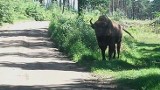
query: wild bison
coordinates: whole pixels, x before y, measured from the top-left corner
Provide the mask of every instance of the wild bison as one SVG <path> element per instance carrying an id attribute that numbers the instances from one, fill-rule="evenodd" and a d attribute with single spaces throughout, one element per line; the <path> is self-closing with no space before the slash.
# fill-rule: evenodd
<path id="1" fill-rule="evenodd" d="M 92 18 L 90 21 L 91 26 L 95 31 L 96 36 L 98 44 L 99 48 L 100 47 L 102 55 L 102 60 L 106 60 L 105 55 L 105 51 L 108 45 L 109 46 L 109 50 L 108 51 L 109 55 L 109 59 L 110 61 L 112 57 L 112 55 L 114 59 L 116 55 L 116 50 L 115 46 L 117 43 L 117 47 L 118 59 L 119 57 L 121 44 L 122 34 L 122 30 L 123 30 L 128 33 L 131 37 L 133 37 L 129 32 L 123 29 L 120 25 L 113 22 L 107 17 L 104 15 L 103 15 L 99 17 L 97 21 L 93 24 L 92 22 Z"/>

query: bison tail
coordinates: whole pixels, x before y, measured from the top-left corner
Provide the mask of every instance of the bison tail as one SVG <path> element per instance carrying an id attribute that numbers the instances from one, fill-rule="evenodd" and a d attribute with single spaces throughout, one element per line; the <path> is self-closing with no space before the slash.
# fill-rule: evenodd
<path id="1" fill-rule="evenodd" d="M 134 38 L 131 34 L 131 33 L 126 30 L 123 28 L 123 30 L 133 38 Z"/>

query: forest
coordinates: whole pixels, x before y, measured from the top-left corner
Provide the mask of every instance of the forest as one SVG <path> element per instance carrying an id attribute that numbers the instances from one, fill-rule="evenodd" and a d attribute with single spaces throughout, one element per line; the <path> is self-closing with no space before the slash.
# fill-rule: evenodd
<path id="1" fill-rule="evenodd" d="M 97 10 L 101 11 L 101 13 L 105 14 L 109 14 L 113 16 L 115 14 L 121 14 L 119 15 L 124 16 L 130 19 L 139 19 L 143 20 L 148 19 L 152 19 L 156 17 L 158 17 L 159 11 L 159 6 L 158 8 L 159 2 L 159 0 L 97 0 L 99 1 L 95 0 L 85 0 L 82 2 L 79 1 L 80 5 L 78 6 L 81 6 L 81 4 L 84 9 L 90 9 L 91 11 L 93 10 Z"/>
<path id="2" fill-rule="evenodd" d="M 159 16 L 159 9 L 158 4 L 159 6 L 159 0 L 97 0 L 99 1 L 95 0 L 78 0 L 78 6 L 78 12 L 85 11 L 89 11 L 93 12 L 95 10 L 99 11 L 102 14 L 113 15 L 111 16 L 118 14 L 124 17 L 131 19 L 139 19 L 143 20 L 147 19 L 151 19 L 155 18 Z M 56 0 L 59 4 L 60 8 L 61 6 L 60 2 L 66 2 L 62 4 L 64 5 L 62 6 L 65 6 L 69 8 L 74 8 L 75 4 L 75 1 L 77 1 L 77 0 Z M 72 1 L 73 3 L 72 7 L 69 6 Z"/>
<path id="3" fill-rule="evenodd" d="M 77 0 L 77 10 L 76 7 L 76 0 L 52 0 L 50 5 L 45 8 L 43 0 L 37 0 L 33 2 L 32 0 L 6 0 L 0 0 L 0 24 L 3 25 L 3 23 L 13 23 L 16 21 L 30 19 L 38 21 L 42 21 L 46 20 L 51 22 L 50 23 L 48 31 L 48 35 L 54 43 L 58 49 L 79 65 L 79 66 L 86 67 L 88 71 L 93 73 L 98 76 L 99 76 L 105 81 L 107 77 L 111 77 L 115 83 L 117 83 L 119 88 L 124 87 L 135 90 L 160 90 L 160 6 L 160 0 Z M 127 33 L 123 32 L 122 45 L 120 56 L 120 58 L 111 60 L 102 61 L 101 52 L 98 46 L 94 30 L 91 27 L 89 21 L 92 17 L 94 23 L 100 15 L 105 15 L 109 17 L 113 21 L 125 27 L 125 29 L 131 33 L 135 38 L 131 38 Z M 106 50 L 106 57 L 108 57 L 108 53 Z M 118 90 L 123 90 L 122 88 Z M 73 2 L 73 4 L 69 3 Z"/>

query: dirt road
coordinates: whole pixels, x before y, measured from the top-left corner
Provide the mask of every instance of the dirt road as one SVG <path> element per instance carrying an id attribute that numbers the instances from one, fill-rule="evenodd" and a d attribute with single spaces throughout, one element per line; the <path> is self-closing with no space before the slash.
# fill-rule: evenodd
<path id="1" fill-rule="evenodd" d="M 7 26 L 6 27 L 2 27 L 0 31 L 0 90 L 3 89 L 18 89 L 25 90 L 23 89 L 32 90 L 38 90 L 40 89 L 45 90 L 51 88 L 73 88 L 74 85 L 77 85 L 81 83 L 81 81 L 89 76 L 89 73 L 85 72 L 84 72 L 79 68 L 72 62 L 67 60 L 67 58 L 60 53 L 57 49 L 52 47 L 52 42 L 50 42 L 48 37 L 47 36 L 47 30 L 49 23 L 50 22 L 36 22 L 32 21 L 34 22 L 25 22 Z"/>
<path id="2" fill-rule="evenodd" d="M 83 68 L 77 67 L 77 65 L 73 62 L 67 59 L 67 57 L 63 55 L 55 48 L 54 47 L 52 43 L 47 36 L 47 30 L 49 23 L 48 21 L 39 22 L 33 21 L 26 21 L 28 22 L 18 23 L 2 27 L 0 29 L 0 90 L 55 90 L 59 89 L 61 90 L 65 89 L 80 90 L 91 90 L 96 89 L 100 90 L 96 87 L 90 86 L 92 80 L 90 81 L 91 75 L 90 77 L 90 73 L 86 72 Z M 87 79 L 89 83 L 86 83 Z M 111 89 L 109 85 L 108 89 Z"/>

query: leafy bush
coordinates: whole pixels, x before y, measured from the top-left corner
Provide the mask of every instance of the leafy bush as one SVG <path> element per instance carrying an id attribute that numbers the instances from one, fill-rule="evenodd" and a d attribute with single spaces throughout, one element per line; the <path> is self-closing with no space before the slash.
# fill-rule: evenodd
<path id="1" fill-rule="evenodd" d="M 113 12 L 113 14 L 112 18 L 117 21 L 119 21 L 121 19 L 126 18 L 123 11 L 122 11 L 118 9 L 116 10 L 118 11 Z"/>
<path id="2" fill-rule="evenodd" d="M 44 10 L 46 9 L 39 4 L 39 3 L 31 1 L 21 0 L 0 0 L 0 23 L 2 24 L 3 22 L 8 23 L 13 23 L 14 19 L 15 20 L 25 19 L 29 17 L 29 18 L 31 17 L 38 21 L 47 20 L 49 20 L 51 15 L 49 10 Z"/>
<path id="3" fill-rule="evenodd" d="M 14 9 L 10 1 L 6 2 L 8 1 L 1 0 L 3 1 L 0 1 L 0 23 L 4 22 L 8 23 L 12 23 L 14 18 L 14 14 L 12 13 L 14 13 Z"/>
<path id="4" fill-rule="evenodd" d="M 160 17 L 160 12 L 155 12 L 154 16 L 156 17 Z"/>
<path id="5" fill-rule="evenodd" d="M 68 19 L 61 16 L 57 17 L 55 17 L 53 21 L 52 21 L 50 25 L 49 32 L 53 34 L 50 34 L 50 35 L 56 44 L 60 49 L 61 50 L 65 52 L 75 60 L 79 60 L 83 55 L 90 54 L 91 54 L 93 50 L 94 53 L 97 49 L 97 45 L 95 41 L 96 41 L 95 39 L 93 30 L 91 30 L 90 26 L 86 24 L 82 17 L 76 17 L 70 18 Z"/>
<path id="6" fill-rule="evenodd" d="M 41 7 L 39 3 L 35 3 L 31 2 L 32 3 L 28 3 L 28 5 L 25 11 L 28 16 L 32 17 L 37 21 L 41 21 L 45 19 L 45 15 L 44 15 L 45 13 L 45 9 L 42 7 Z"/>

